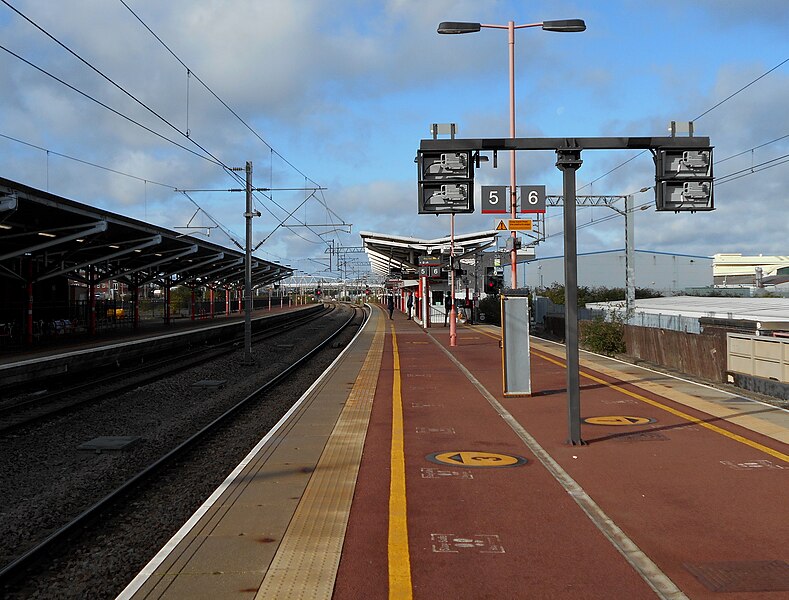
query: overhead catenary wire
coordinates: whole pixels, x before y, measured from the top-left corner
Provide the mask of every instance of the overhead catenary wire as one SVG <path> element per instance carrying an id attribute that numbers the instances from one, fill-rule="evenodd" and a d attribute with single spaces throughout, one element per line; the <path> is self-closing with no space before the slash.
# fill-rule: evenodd
<path id="1" fill-rule="evenodd" d="M 177 186 L 172 185 L 159 182 L 149 179 L 134 175 L 95 163 L 46 148 L 37 145 L 5 134 L 0 133 L 0 137 L 4 138 L 17 143 L 63 158 L 70 160 L 95 168 L 144 182 L 175 190 Z"/>
<path id="2" fill-rule="evenodd" d="M 79 89 L 56 76 L 0 44 L 0 50 L 4 51 L 38 71 L 102 107 L 125 120 L 134 124 L 160 138 L 200 158 L 213 163 L 219 166 L 223 166 L 221 162 L 207 156 L 201 154 L 173 140 L 113 108 L 87 93 Z"/>
<path id="3" fill-rule="evenodd" d="M 2 2 L 18 15 L 102 78 L 175 131 L 188 139 L 216 163 L 224 168 L 229 169 L 220 159 L 190 137 L 187 132 L 182 131 L 175 125 L 123 87 L 50 33 L 12 5 L 6 0 L 0 0 Z M 151 132 L 156 133 L 151 129 L 130 118 L 72 86 L 66 83 L 53 75 L 34 65 L 29 61 L 22 59 L 26 63 L 43 72 L 72 89 L 98 103 L 104 107 Z M 187 150 L 189 149 L 161 135 L 159 136 Z M 21 59 L 22 58 L 3 47 L 3 49 Z M 198 156 L 201 154 L 189 150 Z"/>
<path id="4" fill-rule="evenodd" d="M 45 70 L 0 44 L 0 48 L 25 63 L 106 109 L 164 140 L 201 158 L 222 167 L 230 176 L 240 183 L 244 182 L 243 178 L 232 170 L 229 166 L 196 141 L 190 134 L 189 130 L 183 131 L 86 60 L 12 5 L 6 0 L 0 0 L 9 8 L 113 86 L 175 131 L 187 139 L 205 153 L 205 156 L 177 142 L 113 108 Z M 238 118 L 243 122 L 241 118 L 198 77 L 188 70 L 203 85 L 227 108 Z M 257 134 L 258 138 L 283 160 L 298 172 L 304 174 L 275 150 Z M 256 197 L 260 205 L 275 219 L 281 222 L 279 217 Z M 278 203 L 270 199 L 284 214 L 288 211 Z M 319 240 L 323 241 L 319 234 L 315 230 L 309 229 Z M 166 45 L 145 25 L 148 30 L 169 50 Z M 181 65 L 185 63 L 176 56 Z M 304 175 L 306 179 L 313 180 Z"/>
<path id="5" fill-rule="evenodd" d="M 693 119 L 693 121 L 697 121 L 709 113 L 737 95 L 780 67 L 788 62 L 789 62 L 789 58 L 782 61 L 778 64 L 761 75 L 725 98 Z"/>
<path id="6" fill-rule="evenodd" d="M 30 143 L 11 136 L 0 133 L 0 137 L 45 152 L 49 155 L 53 155 L 80 163 L 95 168 L 133 179 L 143 182 L 147 185 L 148 183 L 167 188 L 174 191 L 179 191 L 177 187 L 172 185 L 137 176 L 92 162 L 65 154 Z M 222 224 L 192 198 L 188 194 L 181 192 L 192 204 L 209 217 L 214 224 L 235 244 L 239 244 L 237 240 L 240 237 Z"/>
<path id="7" fill-rule="evenodd" d="M 719 186 L 752 174 L 789 162 L 789 154 L 786 154 L 740 170 L 715 178 L 715 184 Z"/>
<path id="8" fill-rule="evenodd" d="M 308 176 L 280 153 L 276 150 L 230 106 L 181 59 L 157 33 L 123 0 L 118 0 L 134 17 L 167 51 L 187 72 L 189 76 L 193 77 L 221 104 L 261 142 L 268 148 L 271 154 L 278 157 L 295 171 L 317 187 L 321 187 L 318 183 Z M 268 199 L 284 212 L 288 211 L 275 201 L 272 194 Z M 318 232 L 308 226 L 308 230 L 325 243 Z M 275 218 L 280 219 L 262 204 L 257 202 L 263 207 Z M 312 242 L 297 233 L 290 231 L 305 241 Z M 273 179 L 273 166 L 271 176 Z M 285 221 L 280 221 L 281 226 Z M 301 222 L 297 217 L 297 221 Z"/>
<path id="9" fill-rule="evenodd" d="M 181 190 L 180 192 L 196 207 L 206 215 L 239 249 L 244 250 L 244 245 L 239 241 L 241 237 L 230 230 L 216 219 L 207 211 L 202 207 L 185 191 Z"/>
<path id="10" fill-rule="evenodd" d="M 317 186 L 320 185 L 310 178 L 297 167 L 276 150 L 261 136 L 233 109 L 221 98 L 192 70 L 185 63 L 143 20 L 124 0 L 118 0 L 140 23 L 196 80 L 218 101 L 234 116 L 257 138 L 282 160 L 295 171 L 310 181 Z"/>
<path id="11" fill-rule="evenodd" d="M 789 133 L 784 135 L 773 139 L 767 142 L 765 142 L 722 159 L 716 159 L 714 164 L 718 165 L 722 163 L 753 151 L 767 146 L 782 140 L 789 138 Z"/>
<path id="12" fill-rule="evenodd" d="M 697 121 L 722 105 L 769 74 L 773 72 L 788 62 L 789 58 L 783 60 L 770 69 L 754 79 L 742 87 L 696 117 L 693 121 Z M 605 177 L 646 152 L 646 150 L 644 150 L 590 182 L 578 188 L 579 191 Z"/>
<path id="13" fill-rule="evenodd" d="M 222 167 L 239 181 L 238 177 L 220 160 L 194 141 L 190 140 L 209 156 L 204 155 L 173 140 L 113 108 L 89 94 L 79 89 L 44 69 L 12 51 L 1 44 L 0 48 L 26 64 L 58 82 L 116 115 L 136 125 L 158 137 L 202 159 Z M 5 0 L 0 0 L 10 8 L 81 61 L 139 104 L 166 123 L 179 133 L 183 135 L 181 131 L 108 77 L 79 56 L 11 5 Z M 230 230 L 222 229 L 233 242 L 237 243 L 235 239 L 226 232 Z M 42 149 L 48 153 L 60 154 L 47 149 Z M 87 164 L 91 164 L 80 159 L 74 159 Z M 140 180 L 148 181 L 141 177 L 135 177 Z"/>

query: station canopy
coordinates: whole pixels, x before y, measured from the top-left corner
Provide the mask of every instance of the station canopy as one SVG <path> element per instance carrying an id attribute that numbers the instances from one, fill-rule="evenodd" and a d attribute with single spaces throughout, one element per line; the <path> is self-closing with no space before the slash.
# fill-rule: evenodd
<path id="1" fill-rule="evenodd" d="M 402 279 L 418 279 L 419 258 L 430 255 L 435 256 L 444 255 L 448 263 L 450 251 L 450 236 L 428 240 L 370 232 L 360 232 L 373 272 L 387 278 L 394 272 L 402 272 Z M 492 230 L 475 233 L 454 235 L 454 254 L 456 259 L 468 257 L 495 244 L 497 231 Z"/>
<path id="2" fill-rule="evenodd" d="M 245 253 L 147 223 L 95 208 L 5 179 L 0 177 L 0 278 L 27 281 L 29 275 L 26 257 L 32 258 L 32 282 L 39 282 L 58 277 L 65 277 L 87 284 L 96 284 L 111 280 L 139 286 L 149 283 L 176 285 L 197 285 L 235 288 L 243 286 L 245 279 Z M 290 276 L 294 272 L 290 268 L 252 257 L 252 286 L 266 285 Z"/>

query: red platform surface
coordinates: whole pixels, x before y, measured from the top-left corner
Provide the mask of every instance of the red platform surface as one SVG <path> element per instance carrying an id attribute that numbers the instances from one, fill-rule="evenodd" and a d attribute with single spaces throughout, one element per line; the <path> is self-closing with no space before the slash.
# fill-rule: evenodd
<path id="1" fill-rule="evenodd" d="M 437 327 L 428 332 L 397 314 L 386 339 L 381 371 L 335 589 L 334 598 L 389 598 L 389 571 L 409 571 L 414 598 L 655 598 L 651 585 L 674 584 L 682 591 L 671 597 L 725 598 L 789 598 L 789 521 L 789 479 L 788 448 L 779 441 L 582 366 L 582 416 L 639 416 L 652 422 L 625 426 L 582 425 L 585 446 L 568 446 L 565 371 L 562 359 L 542 350 L 532 350 L 532 397 L 502 396 L 501 350 L 492 328 L 459 327 L 457 347 L 449 348 L 448 329 Z M 409 567 L 390 563 L 388 555 L 393 378 L 399 374 L 402 390 Z M 632 565 L 575 500 L 586 494 L 602 510 L 594 519 L 608 518 L 621 530 L 620 548 L 633 543 L 656 567 L 654 572 Z M 524 457 L 528 462 L 518 466 L 479 468 L 465 465 L 475 452 Z M 532 451 L 539 446 L 581 488 L 568 490 Z M 441 348 L 452 354 L 507 412 L 503 416 Z M 432 463 L 428 456 L 441 452 L 461 454 L 456 465 Z M 510 424 L 516 421 L 536 445 L 528 446 Z M 394 372 L 393 330 L 396 336 L 401 371 Z M 715 425 L 712 430 L 692 419 Z M 644 381 L 655 374 L 643 370 Z"/>

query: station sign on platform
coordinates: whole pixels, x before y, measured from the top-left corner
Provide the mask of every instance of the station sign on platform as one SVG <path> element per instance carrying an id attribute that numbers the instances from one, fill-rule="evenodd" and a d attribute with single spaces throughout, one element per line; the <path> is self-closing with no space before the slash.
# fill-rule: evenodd
<path id="1" fill-rule="evenodd" d="M 495 219 L 494 224 L 494 230 L 499 231 L 533 231 L 533 221 L 530 219 Z"/>
<path id="2" fill-rule="evenodd" d="M 510 212 L 508 206 L 508 195 L 506 186 L 481 186 L 482 197 L 481 204 L 481 212 L 484 214 L 505 214 Z"/>
<path id="3" fill-rule="evenodd" d="M 503 371 L 503 392 L 505 396 L 514 396 L 531 395 L 529 325 L 529 293 L 525 290 L 509 290 L 501 295 L 501 319 Z"/>
<path id="4" fill-rule="evenodd" d="M 443 214 L 474 213 L 473 197 L 474 191 L 474 168 L 470 151 L 424 152 L 420 150 L 417 155 L 419 174 L 419 198 L 418 213 L 423 214 Z"/>
<path id="5" fill-rule="evenodd" d="M 442 276 L 442 269 L 447 265 L 443 262 L 443 258 L 439 255 L 438 256 L 428 255 L 421 255 L 418 260 L 419 267 L 418 268 L 418 273 L 420 277 L 441 278 Z"/>
<path id="6" fill-rule="evenodd" d="M 520 213 L 546 213 L 546 185 L 523 185 L 518 187 L 520 188 Z"/>

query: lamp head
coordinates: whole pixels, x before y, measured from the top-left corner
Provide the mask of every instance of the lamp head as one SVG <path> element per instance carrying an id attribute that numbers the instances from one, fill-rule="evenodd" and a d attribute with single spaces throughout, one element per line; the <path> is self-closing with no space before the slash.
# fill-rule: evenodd
<path id="1" fill-rule="evenodd" d="M 438 27 L 437 32 L 440 34 L 461 34 L 466 33 L 479 32 L 481 28 L 481 23 L 455 22 L 441 22 Z"/>
<path id="2" fill-rule="evenodd" d="M 562 20 L 544 21 L 542 25 L 542 30 L 557 32 L 582 32 L 586 30 L 585 22 L 581 19 L 571 19 L 567 20 Z"/>

